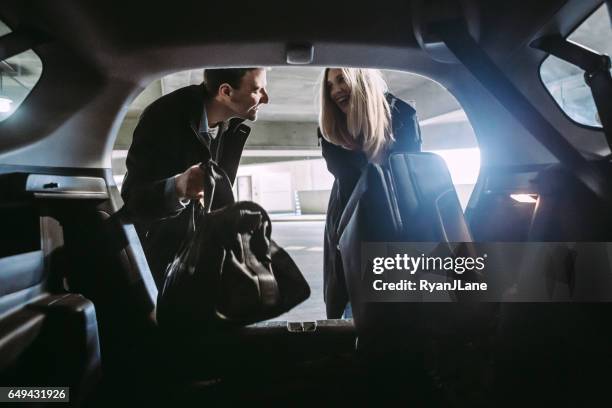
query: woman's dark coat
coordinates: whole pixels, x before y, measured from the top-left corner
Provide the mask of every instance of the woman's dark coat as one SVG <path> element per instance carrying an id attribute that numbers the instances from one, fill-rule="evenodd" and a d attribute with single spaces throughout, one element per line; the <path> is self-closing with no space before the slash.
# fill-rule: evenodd
<path id="1" fill-rule="evenodd" d="M 322 147 L 322 153 L 329 171 L 334 175 L 335 179 L 331 192 L 327 213 L 324 240 L 324 296 L 328 318 L 341 318 L 348 301 L 348 296 L 341 259 L 337 249 L 337 238 L 335 232 L 345 206 L 361 174 L 362 170 L 368 162 L 365 154 L 361 151 L 350 151 L 326 141 L 319 131 L 319 136 Z M 421 136 L 415 109 L 405 102 L 387 93 L 387 101 L 391 107 L 392 130 L 395 141 L 389 152 L 405 151 L 413 152 L 421 150 Z"/>

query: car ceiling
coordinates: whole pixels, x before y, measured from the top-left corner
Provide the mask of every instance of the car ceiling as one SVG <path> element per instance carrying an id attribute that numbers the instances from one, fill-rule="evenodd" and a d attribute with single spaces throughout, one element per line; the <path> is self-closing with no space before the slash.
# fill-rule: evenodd
<path id="1" fill-rule="evenodd" d="M 464 108 L 491 163 L 519 164 L 554 161 L 551 155 L 517 124 L 462 66 L 435 62 L 420 46 L 414 31 L 426 20 L 459 16 L 467 19 L 480 44 L 511 79 L 521 78 L 520 88 L 565 137 L 578 139 L 585 150 L 599 152 L 605 149 L 605 141 L 599 132 L 575 126 L 567 135 L 568 120 L 555 106 L 539 81 L 537 68 L 545 55 L 526 46 L 542 33 L 570 33 L 602 0 L 474 1 L 428 1 L 376 2 L 376 6 L 366 7 L 347 2 L 311 2 L 289 6 L 283 3 L 265 2 L 174 2 L 160 6 L 145 2 L 45 1 L 4 0 L 0 6 L 0 18 L 12 28 L 33 27 L 49 34 L 53 40 L 35 48 L 43 63 L 43 75 L 20 109 L 0 125 L 0 159 L 4 164 L 74 167 L 108 167 L 115 134 L 131 100 L 150 82 L 172 72 L 209 66 L 286 65 L 286 46 L 292 43 L 308 43 L 314 46 L 314 66 L 361 66 L 396 69 L 424 75 L 437 81 L 451 91 Z M 464 4 L 462 10 L 456 11 L 458 3 Z"/>

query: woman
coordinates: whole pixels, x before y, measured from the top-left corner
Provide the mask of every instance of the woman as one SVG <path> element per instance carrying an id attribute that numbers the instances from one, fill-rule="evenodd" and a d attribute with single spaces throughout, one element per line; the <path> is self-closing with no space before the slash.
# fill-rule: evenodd
<path id="1" fill-rule="evenodd" d="M 324 295 L 328 318 L 348 317 L 352 317 L 340 256 L 336 250 L 337 246 L 336 228 L 348 200 L 361 174 L 362 169 L 369 163 L 383 164 L 391 152 L 400 151 L 420 151 L 421 142 L 420 131 L 415 111 L 410 105 L 387 92 L 387 86 L 379 70 L 347 68 L 328 68 L 324 72 L 321 90 L 321 102 L 319 120 L 319 134 L 323 156 L 326 161 L 328 169 L 335 177 L 328 206 L 325 231 L 324 258 Z"/>

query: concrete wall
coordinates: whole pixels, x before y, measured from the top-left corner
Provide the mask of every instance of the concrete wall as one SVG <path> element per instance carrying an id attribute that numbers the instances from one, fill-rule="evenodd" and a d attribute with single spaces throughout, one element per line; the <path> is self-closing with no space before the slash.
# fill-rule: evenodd
<path id="1" fill-rule="evenodd" d="M 269 149 L 280 148 L 284 149 L 289 148 L 318 148 L 318 143 L 316 135 L 317 124 L 312 122 L 275 122 L 257 121 L 255 122 L 245 122 L 251 129 L 251 133 L 247 142 L 246 148 L 262 148 Z M 115 144 L 114 149 L 128 149 L 131 144 L 133 132 L 138 122 L 139 117 L 134 115 L 128 114 L 122 123 Z"/>
<path id="2" fill-rule="evenodd" d="M 281 122 L 258 121 L 254 122 L 247 122 L 247 125 L 251 127 L 251 133 L 247 142 L 246 148 L 259 148 L 272 149 L 277 148 L 281 149 L 294 148 L 309 148 L 314 149 L 318 148 L 318 142 L 316 130 L 318 125 L 313 122 Z"/>
<path id="3" fill-rule="evenodd" d="M 292 213 L 296 211 L 296 196 L 300 199 L 303 213 L 315 213 L 326 210 L 328 197 L 327 193 L 304 193 L 314 191 L 329 191 L 334 179 L 327 170 L 324 160 L 321 158 L 316 133 L 317 124 L 312 122 L 284 122 L 258 121 L 247 123 L 252 129 L 237 176 L 250 177 L 248 183 L 243 179 L 243 191 L 248 184 L 251 191 L 242 193 L 259 203 L 270 212 Z M 461 110 L 456 110 L 422 121 L 421 126 L 424 150 L 441 150 L 477 147 L 476 139 L 467 119 Z M 113 156 L 113 171 L 119 184 L 125 171 L 125 158 L 138 120 L 137 116 L 130 113 L 126 117 L 120 128 Z M 457 181 L 457 190 L 461 204 L 465 207 L 474 186 L 463 179 Z M 466 158 L 465 165 L 454 163 L 454 169 L 473 166 L 473 158 Z"/>
<path id="4" fill-rule="evenodd" d="M 300 204 L 301 214 L 325 214 L 327 211 L 327 205 L 330 196 L 331 190 L 303 190 L 297 192 Z"/>
<path id="5" fill-rule="evenodd" d="M 270 212 L 296 212 L 295 199 L 296 195 L 299 191 L 330 190 L 333 183 L 333 178 L 327 170 L 324 159 L 304 159 L 306 160 L 285 161 L 272 163 L 241 165 L 238 171 L 238 177 L 250 176 L 252 181 L 252 200 L 259 203 Z M 308 209 L 314 211 L 315 208 L 326 208 L 327 199 L 321 195 L 316 197 L 309 197 Z M 289 190 L 285 187 L 290 185 Z M 284 196 L 278 193 L 283 192 Z M 291 205 L 286 205 L 290 201 Z"/>
<path id="6" fill-rule="evenodd" d="M 329 195 L 333 182 L 333 178 L 327 170 L 324 160 L 306 160 L 241 166 L 237 176 L 251 176 L 253 188 L 252 200 L 257 202 L 270 212 L 295 212 L 297 209 L 295 205 L 295 198 L 297 194 L 302 214 L 322 214 L 326 213 Z M 466 207 L 474 187 L 474 183 L 454 184 L 462 209 Z M 280 181 L 285 177 L 290 177 L 290 189 L 285 187 L 288 183 L 281 186 Z"/>

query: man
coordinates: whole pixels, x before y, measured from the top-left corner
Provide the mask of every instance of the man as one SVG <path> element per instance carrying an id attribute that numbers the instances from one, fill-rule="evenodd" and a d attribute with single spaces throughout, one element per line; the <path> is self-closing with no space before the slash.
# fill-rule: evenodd
<path id="1" fill-rule="evenodd" d="M 241 69 L 213 69 L 205 71 L 203 84 L 184 87 L 162 97 L 147 107 L 143 113 L 135 130 L 126 161 L 127 171 L 122 190 L 125 208 L 135 221 L 137 231 L 158 288 L 162 286 L 167 265 L 172 259 L 186 234 L 191 211 L 185 211 L 190 200 L 203 198 L 204 176 L 198 164 L 213 159 L 224 169 L 233 184 L 243 148 L 250 131 L 242 122 L 247 119 L 255 122 L 259 108 L 269 100 L 266 88 L 266 71 L 262 68 L 245 68 Z"/>

